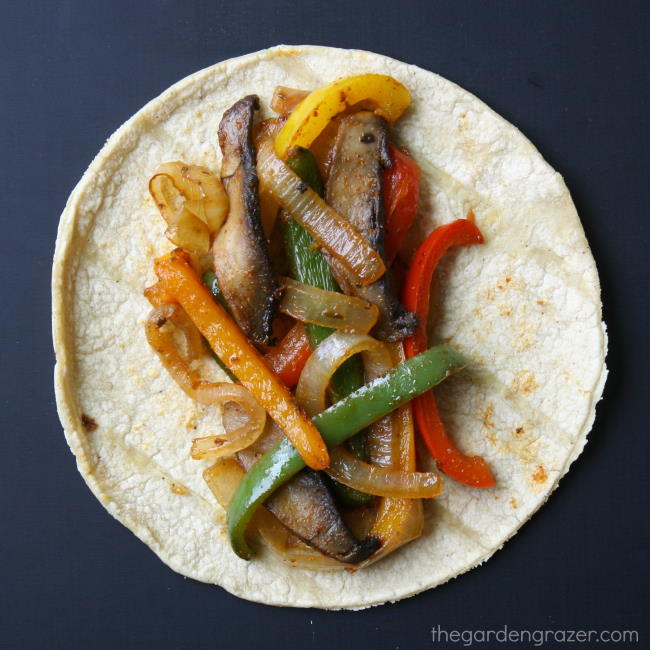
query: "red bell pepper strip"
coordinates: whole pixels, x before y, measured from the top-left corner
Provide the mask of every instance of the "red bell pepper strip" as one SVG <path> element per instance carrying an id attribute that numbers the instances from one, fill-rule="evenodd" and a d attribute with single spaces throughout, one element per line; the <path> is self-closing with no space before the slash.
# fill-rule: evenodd
<path id="1" fill-rule="evenodd" d="M 311 353 L 311 349 L 303 323 L 297 322 L 286 334 L 275 348 L 271 349 L 265 356 L 266 361 L 277 376 L 288 388 L 293 388 L 298 382 L 301 373 Z"/>
<path id="2" fill-rule="evenodd" d="M 468 215 L 469 219 L 461 219 L 439 227 L 432 232 L 416 251 L 403 288 L 402 300 L 405 307 L 418 315 L 419 325 L 413 335 L 404 341 L 405 357 L 410 358 L 427 349 L 426 325 L 429 311 L 430 286 L 435 269 L 442 256 L 451 246 L 479 244 L 484 242 L 481 232 Z M 452 478 L 464 484 L 475 487 L 490 487 L 495 485 L 495 481 L 485 460 L 479 456 L 468 456 L 462 453 L 448 436 L 439 415 L 434 396 L 431 390 L 413 400 L 413 410 L 418 429 L 428 450 L 438 463 L 439 469 Z"/>
<path id="3" fill-rule="evenodd" d="M 393 166 L 384 171 L 383 186 L 384 205 L 386 210 L 385 235 L 385 257 L 388 264 L 392 262 L 403 244 L 407 233 L 417 213 L 418 206 L 420 179 L 420 171 L 418 166 L 407 154 L 393 146 L 389 144 L 389 155 Z"/>

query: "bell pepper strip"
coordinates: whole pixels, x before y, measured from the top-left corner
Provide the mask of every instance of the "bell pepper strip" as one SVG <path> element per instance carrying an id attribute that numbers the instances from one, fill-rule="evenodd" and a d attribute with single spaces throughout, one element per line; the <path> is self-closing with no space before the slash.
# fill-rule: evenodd
<path id="1" fill-rule="evenodd" d="M 388 150 L 392 165 L 384 171 L 383 180 L 383 195 L 386 214 L 385 229 L 385 254 L 386 262 L 390 265 L 401 248 L 418 210 L 420 179 L 420 169 L 413 159 L 404 152 L 390 144 Z"/>
<path id="2" fill-rule="evenodd" d="M 292 277 L 301 282 L 329 291 L 339 292 L 340 288 L 334 278 L 330 268 L 321 251 L 317 248 L 311 235 L 300 225 L 292 217 L 285 222 L 284 233 L 285 245 Z M 291 169 L 321 197 L 324 197 L 324 186 L 317 163 L 312 153 L 307 149 L 296 147 L 286 162 L 287 166 Z M 315 347 L 335 330 L 312 324 L 306 324 L 306 330 L 311 346 Z M 362 366 L 358 364 L 358 384 L 348 391 L 350 392 L 363 384 Z"/>
<path id="3" fill-rule="evenodd" d="M 292 388 L 297 384 L 304 366 L 312 351 L 303 324 L 299 322 L 290 329 L 277 346 L 265 355 L 265 359 L 275 374 L 288 388 Z"/>
<path id="4" fill-rule="evenodd" d="M 293 443 L 306 464 L 313 469 L 322 470 L 329 465 L 329 453 L 321 436 L 312 422 L 298 407 L 293 396 L 271 370 L 261 354 L 254 347 L 220 304 L 215 301 L 190 264 L 189 256 L 180 249 L 176 249 L 170 253 L 155 260 L 155 271 L 167 290 L 183 308 L 218 356 L 255 398 Z"/>
<path id="5" fill-rule="evenodd" d="M 202 279 L 203 283 L 209 290 L 215 300 L 230 314 L 231 313 L 225 297 L 221 291 L 214 271 L 208 270 L 203 273 Z"/>
<path id="6" fill-rule="evenodd" d="M 404 362 L 385 375 L 367 384 L 314 417 L 313 421 L 329 447 L 335 447 L 362 429 L 401 406 L 465 367 L 468 362 L 459 352 L 449 346 L 442 345 L 430 349 Z M 243 477 L 236 490 L 227 512 L 228 531 L 233 551 L 243 559 L 250 559 L 252 552 L 245 539 L 245 531 L 256 510 L 274 491 L 293 477 L 304 467 L 304 461 L 288 439 L 284 439 L 260 458 Z"/>
<path id="7" fill-rule="evenodd" d="M 423 526 L 423 508 L 421 499 L 401 499 L 384 497 L 378 504 L 376 519 L 370 533 L 381 541 L 381 547 L 374 559 L 388 554 L 397 548 L 420 536 Z M 395 412 L 393 426 L 395 434 L 389 466 L 407 471 L 416 471 L 416 457 L 412 402 L 404 405 Z M 405 355 L 402 343 L 388 344 L 395 365 L 404 363 Z"/>
<path id="8" fill-rule="evenodd" d="M 295 279 L 327 291 L 341 291 L 325 258 L 315 245 L 311 235 L 294 219 L 290 218 L 285 225 L 284 234 L 285 246 L 292 275 Z M 296 147 L 287 161 L 287 166 L 291 169 L 321 197 L 326 193 L 316 159 L 309 149 Z M 356 356 L 344 363 L 332 379 L 332 388 L 339 398 L 345 397 L 363 385 L 363 366 Z M 306 328 L 310 346 L 314 348 L 331 334 L 335 330 L 319 325 L 307 324 Z"/>
<path id="9" fill-rule="evenodd" d="M 330 268 L 321 251 L 315 247 L 313 237 L 291 217 L 284 224 L 284 238 L 291 274 L 296 280 L 330 291 L 341 291 L 333 275 Z M 310 150 L 302 147 L 294 147 L 286 162 L 287 166 L 315 191 L 319 196 L 324 197 L 325 188 L 316 159 Z M 364 370 L 360 358 L 356 356 L 345 361 L 333 376 L 331 382 L 334 401 L 346 397 L 364 384 Z M 338 500 L 344 504 L 353 507 L 370 504 L 375 500 L 374 496 L 359 492 L 332 480 L 327 480 Z M 315 348 L 335 330 L 313 324 L 306 324 L 306 330 L 311 348 Z M 365 439 L 362 433 L 348 440 L 349 449 L 358 457 L 366 461 Z"/>
<path id="10" fill-rule="evenodd" d="M 404 305 L 418 315 L 420 324 L 412 336 L 404 340 L 404 348 L 407 358 L 411 358 L 428 348 L 426 325 L 429 312 L 430 286 L 435 269 L 442 256 L 451 246 L 479 244 L 484 242 L 481 232 L 473 222 L 467 219 L 460 219 L 451 223 L 439 227 L 432 232 L 416 251 L 404 285 L 402 299 Z M 479 456 L 470 456 L 463 454 L 449 437 L 440 418 L 433 393 L 429 391 L 413 401 L 413 410 L 418 429 L 427 448 L 438 464 L 440 470 L 452 478 L 466 485 L 483 488 L 495 486 L 495 481 L 485 460 Z"/>
<path id="11" fill-rule="evenodd" d="M 272 142 L 268 139 L 261 142 L 257 157 L 257 171 L 261 186 L 273 196 L 277 203 L 307 230 L 314 238 L 317 244 L 327 249 L 331 255 L 339 260 L 363 287 L 373 283 L 384 275 L 386 268 L 381 256 L 355 227 L 328 204 L 282 161 L 275 155 Z"/>
<path id="12" fill-rule="evenodd" d="M 230 315 L 231 315 L 225 298 L 221 292 L 215 275 L 213 271 L 209 270 L 203 273 L 202 279 L 203 283 L 210 291 L 214 299 L 218 301 Z M 216 362 L 220 368 L 234 384 L 239 381 L 231 371 L 221 360 L 212 349 L 210 345 L 204 337 L 202 337 L 211 356 Z M 162 284 L 159 280 L 158 285 Z"/>
<path id="13" fill-rule="evenodd" d="M 292 275 L 298 281 L 329 291 L 340 291 L 338 284 L 334 278 L 330 268 L 321 251 L 316 248 L 313 239 L 309 233 L 293 219 L 289 218 L 284 227 L 285 246 Z M 320 196 L 324 196 L 324 187 L 316 159 L 308 149 L 296 147 L 286 164 L 291 169 Z M 333 377 L 332 386 L 338 397 L 345 397 L 363 384 L 363 368 L 359 359 L 355 357 L 345 362 Z M 311 347 L 315 348 L 335 330 L 329 328 L 307 323 L 306 330 Z"/>
<path id="14" fill-rule="evenodd" d="M 343 78 L 312 92 L 295 107 L 275 140 L 275 149 L 278 156 L 285 160 L 293 146 L 300 146 L 308 148 L 315 139 L 335 116 L 349 107 L 362 101 L 366 101 L 372 104 L 376 112 L 389 122 L 393 122 L 399 118 L 410 104 L 410 94 L 406 87 L 394 78 L 386 75 L 368 73 Z"/>
<path id="15" fill-rule="evenodd" d="M 162 305 L 176 302 L 173 296 L 169 294 L 162 282 L 158 281 L 149 287 L 145 288 L 143 294 L 154 308 L 163 306 Z"/>

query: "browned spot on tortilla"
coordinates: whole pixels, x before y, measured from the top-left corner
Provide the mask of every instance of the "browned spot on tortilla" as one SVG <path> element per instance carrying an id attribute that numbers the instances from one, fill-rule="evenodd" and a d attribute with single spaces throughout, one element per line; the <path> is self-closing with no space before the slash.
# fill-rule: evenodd
<path id="1" fill-rule="evenodd" d="M 493 431 L 488 431 L 484 436 L 484 437 L 487 441 L 493 445 L 497 446 L 497 440 L 495 435 Z"/>
<path id="2" fill-rule="evenodd" d="M 536 470 L 532 476 L 533 481 L 537 483 L 545 483 L 548 478 L 548 474 L 545 469 L 542 465 L 538 465 Z"/>
<path id="3" fill-rule="evenodd" d="M 493 429 L 494 425 L 492 419 L 494 412 L 494 406 L 492 403 L 488 403 L 485 408 L 482 415 L 483 423 L 484 426 L 489 429 Z"/>
<path id="4" fill-rule="evenodd" d="M 511 497 L 513 498 L 510 498 L 510 504 L 513 509 L 517 509 L 519 506 L 517 499 L 515 497 Z"/>
<path id="5" fill-rule="evenodd" d="M 506 277 L 505 280 L 506 283 L 510 283 L 511 282 L 511 278 L 510 277 Z"/>
<path id="6" fill-rule="evenodd" d="M 179 495 L 185 495 L 189 492 L 188 491 L 186 487 L 180 484 L 171 481 L 170 485 L 170 489 L 172 493 Z"/>
<path id="7" fill-rule="evenodd" d="M 515 437 L 516 436 L 519 436 L 523 434 L 524 432 L 525 431 L 523 426 L 521 427 L 517 427 L 514 432 Z"/>
<path id="8" fill-rule="evenodd" d="M 522 370 L 517 374 L 512 383 L 512 390 L 517 393 L 528 394 L 536 390 L 539 386 L 533 373 L 527 370 Z"/>
<path id="9" fill-rule="evenodd" d="M 532 331 L 520 331 L 516 336 L 513 342 L 513 347 L 516 352 L 522 352 L 527 349 L 528 349 L 534 345 L 536 341 L 536 338 Z"/>
<path id="10" fill-rule="evenodd" d="M 503 304 L 498 306 L 499 312 L 500 315 L 504 317 L 508 317 L 512 315 L 512 310 L 508 307 Z"/>
<path id="11" fill-rule="evenodd" d="M 542 300 L 537 300 L 537 304 L 542 306 L 546 304 L 546 301 Z"/>
<path id="12" fill-rule="evenodd" d="M 494 406 L 492 403 L 488 403 L 485 408 L 481 413 L 483 424 L 483 426 L 487 429 L 487 433 L 484 434 L 484 438 L 493 445 L 497 445 L 497 440 L 495 435 L 495 431 L 494 424 L 492 419 L 494 412 Z"/>
<path id="13" fill-rule="evenodd" d="M 96 430 L 98 426 L 97 422 L 90 416 L 82 412 L 81 418 L 81 422 L 83 427 L 86 432 L 90 433 Z"/>

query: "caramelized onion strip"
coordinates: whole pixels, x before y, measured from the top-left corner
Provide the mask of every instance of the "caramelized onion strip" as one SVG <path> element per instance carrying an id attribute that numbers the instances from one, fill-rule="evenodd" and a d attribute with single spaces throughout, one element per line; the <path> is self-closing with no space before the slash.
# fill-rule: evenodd
<path id="1" fill-rule="evenodd" d="M 306 97 L 310 94 L 310 91 L 281 86 L 277 86 L 274 91 L 270 104 L 271 109 L 279 115 L 287 115 L 292 112 L 297 105 Z"/>
<path id="2" fill-rule="evenodd" d="M 229 205 L 228 198 L 220 180 L 204 167 L 185 164 L 179 161 L 163 163 L 149 181 L 149 191 L 168 226 L 166 233 L 167 237 L 178 246 L 196 252 L 208 252 L 211 240 L 220 229 L 227 216 Z"/>
<path id="3" fill-rule="evenodd" d="M 318 244 L 324 247 L 348 269 L 358 283 L 363 286 L 373 283 L 385 273 L 386 268 L 381 257 L 354 226 L 340 215 L 309 187 L 281 160 L 275 154 L 271 140 L 263 137 L 260 142 L 257 161 L 257 170 L 262 188 L 268 191 L 280 206 L 311 234 Z"/>
<path id="4" fill-rule="evenodd" d="M 301 407 L 312 417 L 326 408 L 326 392 L 332 376 L 345 360 L 360 352 L 364 363 L 367 381 L 371 381 L 387 373 L 392 368 L 391 357 L 386 345 L 367 335 L 335 332 L 324 340 L 314 349 L 303 370 L 296 388 L 296 398 Z"/>
<path id="5" fill-rule="evenodd" d="M 287 277 L 283 277 L 280 282 L 283 292 L 278 310 L 300 321 L 349 332 L 365 334 L 370 331 L 377 321 L 378 315 L 378 308 L 364 299 L 307 285 Z"/>
<path id="6" fill-rule="evenodd" d="M 374 562 L 421 535 L 423 528 L 422 500 L 384 497 L 380 500 L 376 520 L 372 528 L 371 534 L 376 535 L 382 542 L 382 548 L 361 566 Z M 405 404 L 394 413 L 391 424 L 392 429 L 372 428 L 368 436 L 368 444 L 371 461 L 375 464 L 413 473 L 416 469 L 416 463 L 413 419 L 411 405 Z M 405 358 L 401 342 L 388 345 L 394 364 L 401 363 Z"/>
<path id="7" fill-rule="evenodd" d="M 190 365 L 191 361 L 197 359 L 202 351 L 201 335 L 179 305 L 166 304 L 153 309 L 146 322 L 145 329 L 148 342 L 156 352 L 164 366 L 179 386 L 189 397 L 202 404 L 224 406 L 234 403 L 239 409 L 240 417 L 236 419 L 233 426 L 227 426 L 233 418 L 224 418 L 224 434 L 193 439 L 191 455 L 194 459 L 218 458 L 235 453 L 255 442 L 262 432 L 266 421 L 266 414 L 247 389 L 242 386 L 225 382 L 212 382 L 202 381 Z M 169 321 L 173 322 L 183 334 L 186 342 L 187 355 L 183 356 L 179 351 L 171 331 L 163 326 Z"/>
<path id="8" fill-rule="evenodd" d="M 326 471 L 328 475 L 347 486 L 362 492 L 379 496 L 410 499 L 419 498 L 435 498 L 440 494 L 442 487 L 442 481 L 436 472 L 413 472 L 381 467 L 364 462 L 353 455 L 342 446 L 331 451 L 331 462 Z"/>

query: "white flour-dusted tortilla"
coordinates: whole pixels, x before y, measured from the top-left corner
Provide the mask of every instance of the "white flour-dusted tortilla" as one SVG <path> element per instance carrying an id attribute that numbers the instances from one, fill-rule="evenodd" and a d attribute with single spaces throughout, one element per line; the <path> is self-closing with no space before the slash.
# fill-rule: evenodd
<path id="1" fill-rule="evenodd" d="M 276 605 L 354 609 L 402 598 L 439 584 L 487 560 L 544 502 L 584 446 L 604 384 L 606 342 L 597 272 L 577 214 L 564 182 L 521 133 L 472 95 L 435 74 L 373 53 L 326 48 L 281 46 L 220 63 L 184 79 L 145 106 L 110 138 L 73 192 L 61 217 L 53 268 L 53 330 L 57 361 L 55 379 L 58 408 L 68 441 L 87 484 L 109 512 L 145 542 L 174 570 L 198 580 L 217 584 L 240 597 Z M 340 77 L 365 72 L 386 73 L 407 85 L 413 104 L 392 131 L 400 144 L 406 145 L 423 172 L 421 210 L 407 245 L 410 251 L 436 226 L 464 216 L 471 206 L 487 243 L 451 251 L 440 265 L 433 340 L 450 342 L 473 360 L 474 366 L 440 386 L 436 393 L 447 428 L 461 449 L 485 456 L 495 475 L 497 487 L 481 491 L 446 479 L 444 495 L 425 505 L 425 532 L 420 538 L 364 570 L 318 573 L 290 568 L 268 551 L 245 563 L 231 551 L 225 529 L 225 515 L 200 477 L 208 463 L 189 459 L 191 438 L 216 432 L 221 426 L 218 412 L 190 401 L 170 378 L 145 340 L 143 322 L 150 308 L 141 292 L 154 281 L 152 259 L 173 247 L 164 236 L 164 224 L 148 193 L 148 180 L 160 162 L 178 159 L 219 171 L 220 155 L 215 133 L 224 110 L 246 94 L 259 94 L 265 115 L 275 85 L 312 89 Z"/>

